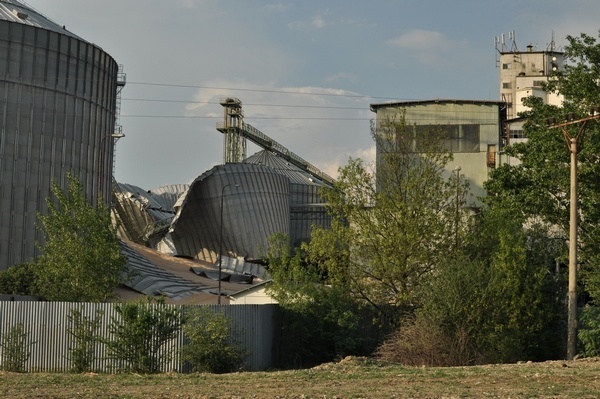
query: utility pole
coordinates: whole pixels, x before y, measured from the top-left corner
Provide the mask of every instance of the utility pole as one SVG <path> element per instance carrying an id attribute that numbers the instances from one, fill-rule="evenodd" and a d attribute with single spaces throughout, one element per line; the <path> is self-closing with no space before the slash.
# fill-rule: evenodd
<path id="1" fill-rule="evenodd" d="M 547 120 L 549 129 L 560 128 L 570 152 L 570 221 L 569 244 L 569 267 L 568 290 L 567 359 L 572 361 L 577 352 L 577 331 L 578 327 L 577 304 L 577 268 L 578 250 L 577 243 L 578 221 L 578 181 L 577 177 L 579 144 L 584 130 L 588 121 L 600 118 L 600 109 L 596 108 L 591 110 L 591 115 L 587 117 L 579 119 L 575 119 L 574 114 L 568 114 L 565 122 L 556 124 L 555 118 L 551 118 Z M 569 125 L 579 125 L 576 135 L 571 135 L 567 129 Z"/>

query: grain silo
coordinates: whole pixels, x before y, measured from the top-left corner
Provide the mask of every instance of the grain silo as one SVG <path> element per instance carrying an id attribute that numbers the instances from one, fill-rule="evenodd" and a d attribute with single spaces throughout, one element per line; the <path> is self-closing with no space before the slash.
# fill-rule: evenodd
<path id="1" fill-rule="evenodd" d="M 264 165 L 240 163 L 230 163 L 222 165 L 217 165 L 194 180 L 185 194 L 181 196 L 175 205 L 176 215 L 170 227 L 170 234 L 165 239 L 165 245 L 173 248 L 173 255 L 189 257 L 215 262 L 220 252 L 225 256 L 255 260 L 264 256 L 270 236 L 277 233 L 289 235 L 290 183 L 287 177 Z"/>
<path id="2" fill-rule="evenodd" d="M 81 180 L 87 198 L 95 203 L 100 197 L 108 201 L 110 192 L 114 142 L 121 134 L 115 131 L 115 120 L 117 112 L 117 94 L 124 83 L 117 62 L 99 47 L 70 32 L 63 26 L 58 25 L 23 3 L 13 0 L 0 0 L 0 271 L 12 265 L 33 260 L 37 254 L 35 243 L 44 239 L 36 228 L 37 213 L 46 211 L 45 199 L 50 195 L 50 186 L 53 179 L 65 188 L 66 174 L 70 172 Z"/>

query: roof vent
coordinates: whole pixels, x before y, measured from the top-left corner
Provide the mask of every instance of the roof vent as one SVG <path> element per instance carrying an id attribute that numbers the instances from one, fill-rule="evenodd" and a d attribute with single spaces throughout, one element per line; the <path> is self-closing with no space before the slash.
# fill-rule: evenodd
<path id="1" fill-rule="evenodd" d="M 16 9 L 13 9 L 13 14 L 19 18 L 23 20 L 27 19 L 28 18 L 28 14 L 22 12 Z"/>

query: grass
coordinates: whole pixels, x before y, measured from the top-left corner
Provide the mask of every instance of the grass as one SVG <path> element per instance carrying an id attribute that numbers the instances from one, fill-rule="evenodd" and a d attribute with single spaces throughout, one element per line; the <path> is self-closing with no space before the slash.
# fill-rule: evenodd
<path id="1" fill-rule="evenodd" d="M 569 362 L 557 361 L 553 362 L 445 368 L 407 367 L 379 363 L 360 358 L 348 358 L 336 363 L 326 364 L 307 370 L 238 373 L 218 375 L 206 374 L 170 374 L 148 375 L 122 374 L 62 374 L 40 373 L 32 374 L 0 373 L 0 397 L 7 399 L 31 399 L 70 398 L 93 399 L 112 398 L 119 399 L 156 398 L 276 398 L 280 399 L 297 398 L 343 399 L 352 398 L 570 398 L 600 398 L 600 359 L 585 359 Z"/>

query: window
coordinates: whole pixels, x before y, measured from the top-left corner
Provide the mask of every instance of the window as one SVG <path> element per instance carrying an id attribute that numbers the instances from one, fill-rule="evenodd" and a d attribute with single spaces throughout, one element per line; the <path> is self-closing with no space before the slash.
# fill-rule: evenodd
<path id="1" fill-rule="evenodd" d="M 503 89 L 511 89 L 512 87 L 512 86 L 511 82 L 503 82 L 502 85 Z"/>
<path id="2" fill-rule="evenodd" d="M 455 153 L 464 153 L 479 152 L 480 146 L 480 125 L 476 124 L 465 124 L 461 125 L 416 125 L 415 149 L 419 152 L 419 147 L 423 148 L 422 146 L 426 139 L 431 139 L 437 136 L 443 141 L 443 148 L 448 151 Z"/>
<path id="3" fill-rule="evenodd" d="M 507 69 L 512 69 L 512 64 L 510 63 L 506 63 L 502 64 L 502 69 L 506 70 Z"/>
<path id="4" fill-rule="evenodd" d="M 533 82 L 533 86 L 536 87 L 541 87 L 545 82 L 546 81 L 540 80 L 534 80 Z"/>
<path id="5" fill-rule="evenodd" d="M 495 168 L 496 164 L 496 145 L 492 144 L 488 144 L 487 149 L 487 166 L 493 168 Z"/>

